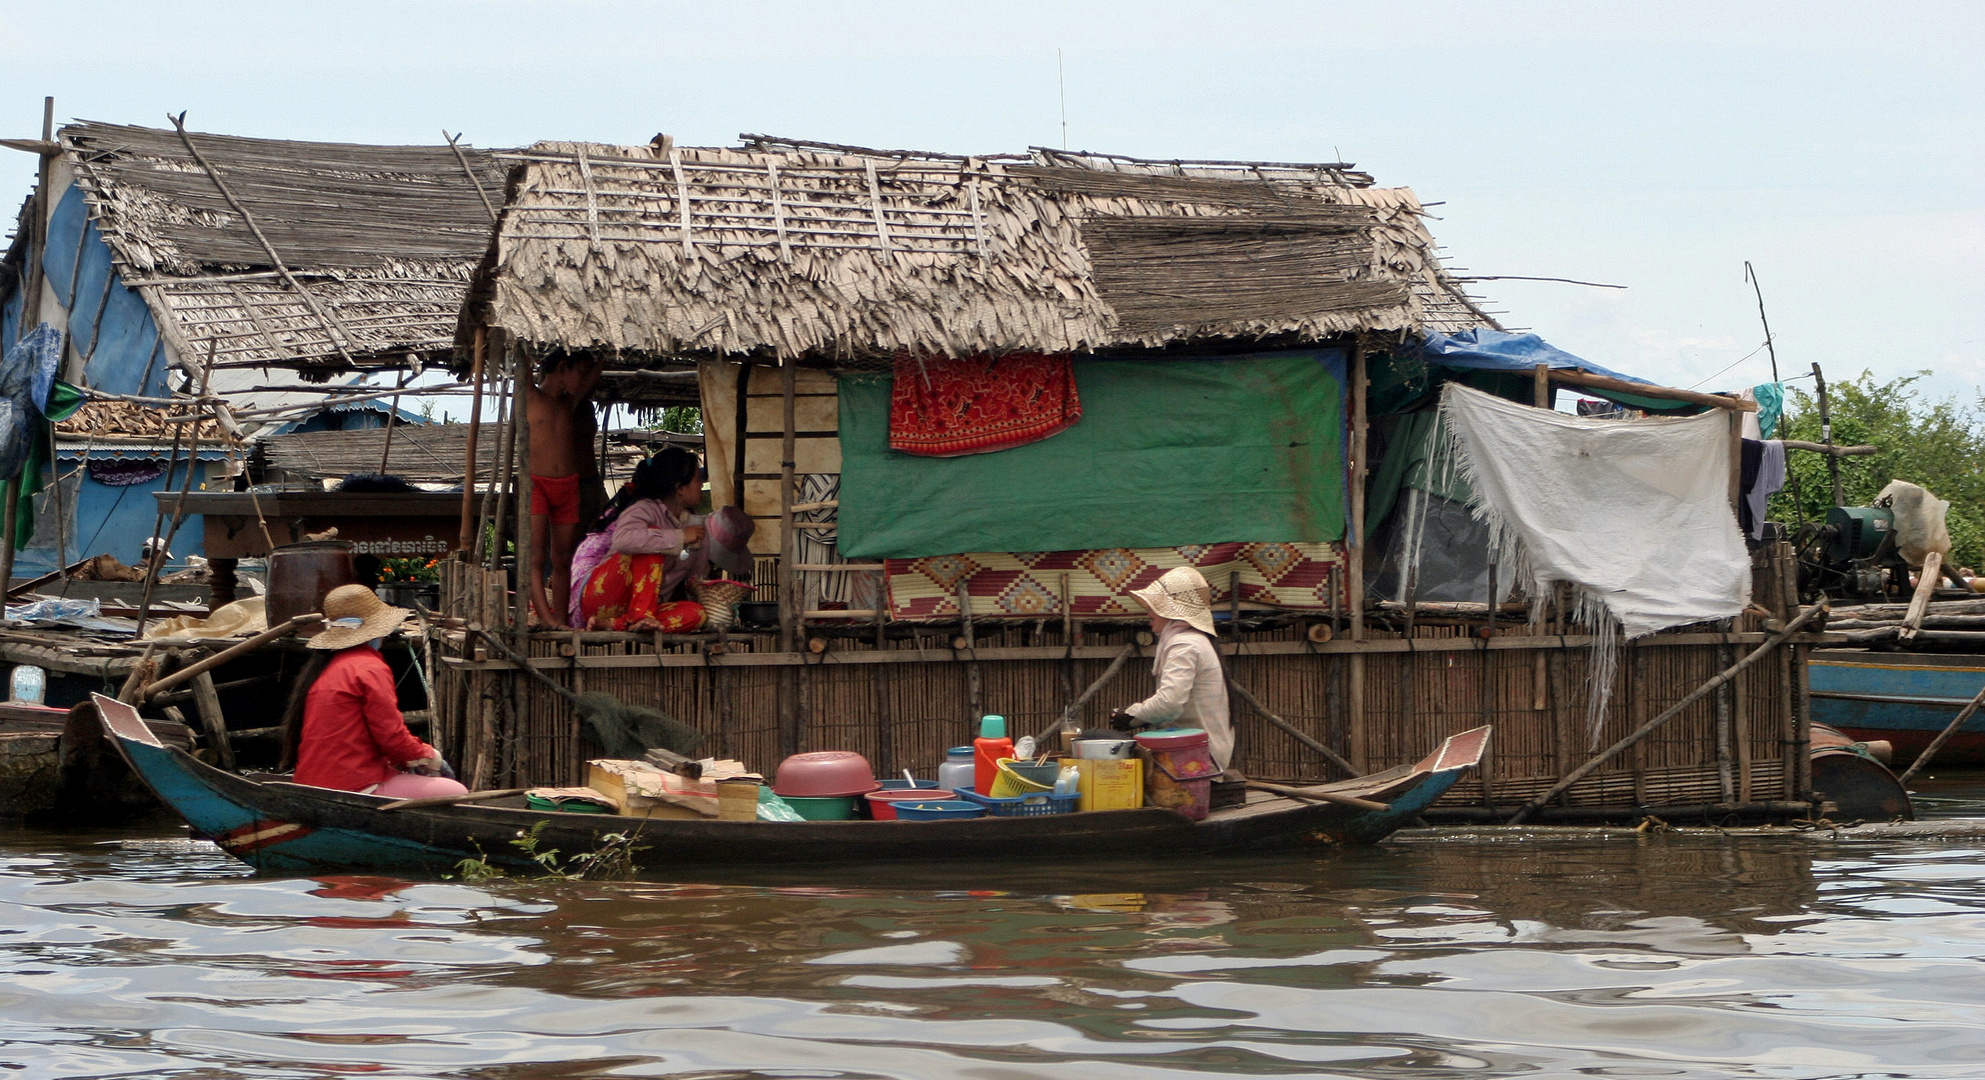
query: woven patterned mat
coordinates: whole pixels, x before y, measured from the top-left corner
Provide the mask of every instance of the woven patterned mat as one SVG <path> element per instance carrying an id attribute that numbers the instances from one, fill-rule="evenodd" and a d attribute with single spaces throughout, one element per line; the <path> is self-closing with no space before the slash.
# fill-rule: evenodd
<path id="1" fill-rule="evenodd" d="M 890 613 L 893 620 L 958 617 L 957 589 L 964 581 L 974 617 L 1060 617 L 1062 577 L 1066 573 L 1070 606 L 1076 616 L 1142 615 L 1144 610 L 1127 592 L 1147 585 L 1171 568 L 1190 565 L 1199 569 L 1211 585 L 1216 608 L 1229 602 L 1230 575 L 1238 570 L 1241 600 L 1286 608 L 1315 610 L 1331 608 L 1330 571 L 1341 557 L 1337 545 L 1328 543 L 1226 543 L 1161 548 L 1019 553 L 981 553 L 886 560 Z"/>

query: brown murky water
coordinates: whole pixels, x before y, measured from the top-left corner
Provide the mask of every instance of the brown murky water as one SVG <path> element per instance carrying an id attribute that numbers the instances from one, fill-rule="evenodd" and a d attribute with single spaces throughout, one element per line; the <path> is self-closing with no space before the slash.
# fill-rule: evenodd
<path id="1" fill-rule="evenodd" d="M 1106 873 L 1064 866 L 850 870 L 799 883 L 421 882 L 379 877 L 259 878 L 173 828 L 106 834 L 0 831 L 0 1077 L 457 1077 L 499 1080 L 560 1077 L 1110 1079 L 1192 1074 L 1310 1077 L 1985 1077 L 1985 854 L 1972 844 L 1755 838 L 1415 839 L 1330 857 L 1177 865 L 1159 861 Z M 1985 779 L 1933 780 L 1935 813 L 1985 813 Z"/>

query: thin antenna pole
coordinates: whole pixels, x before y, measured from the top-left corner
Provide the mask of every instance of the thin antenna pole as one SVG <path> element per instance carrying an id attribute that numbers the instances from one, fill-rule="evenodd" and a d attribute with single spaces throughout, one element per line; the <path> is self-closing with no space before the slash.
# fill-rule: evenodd
<path id="1" fill-rule="evenodd" d="M 1065 152 L 1068 148 L 1068 128 L 1066 102 L 1065 69 L 1063 58 L 1063 50 L 1057 48 L 1058 81 L 1060 100 L 1062 148 Z"/>
<path id="2" fill-rule="evenodd" d="M 1779 372 L 1775 354 L 1775 348 L 1758 281 L 1751 264 L 1747 259 L 1744 263 L 1744 277 L 1747 282 L 1752 284 L 1757 298 L 1761 321 L 1766 335 L 1766 346 L 1771 360 L 1773 383 L 1780 382 Z"/>

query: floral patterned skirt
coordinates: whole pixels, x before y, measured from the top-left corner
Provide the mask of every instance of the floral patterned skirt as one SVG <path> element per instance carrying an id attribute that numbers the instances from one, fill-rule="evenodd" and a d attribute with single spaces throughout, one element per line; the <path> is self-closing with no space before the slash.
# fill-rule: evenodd
<path id="1" fill-rule="evenodd" d="M 603 620 L 607 629 L 624 630 L 646 618 L 655 618 L 663 632 L 680 633 L 694 631 L 701 626 L 704 616 L 703 606 L 695 600 L 665 601 L 660 596 L 667 560 L 663 555 L 622 555 L 610 555 L 595 567 L 585 583 L 579 599 L 580 613 L 586 626 L 593 626 L 596 619 Z"/>

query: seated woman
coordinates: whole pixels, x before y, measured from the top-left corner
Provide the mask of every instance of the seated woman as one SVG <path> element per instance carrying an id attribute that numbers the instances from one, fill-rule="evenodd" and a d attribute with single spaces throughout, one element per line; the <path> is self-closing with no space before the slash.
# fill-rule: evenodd
<path id="1" fill-rule="evenodd" d="M 689 583 L 707 576 L 708 554 L 702 543 L 705 531 L 700 518 L 690 511 L 701 502 L 704 474 L 694 454 L 678 447 L 668 447 L 639 465 L 632 480 L 616 496 L 575 553 L 573 580 L 585 584 L 576 590 L 579 620 L 575 624 L 594 629 L 682 632 L 695 631 L 703 621 L 703 606 L 685 592 Z"/>
<path id="2" fill-rule="evenodd" d="M 284 725 L 283 768 L 293 767 L 297 783 L 397 798 L 417 798 L 465 794 L 466 786 L 441 774 L 446 768 L 436 749 L 411 735 L 399 710 L 392 672 L 379 651 L 380 641 L 399 627 L 411 612 L 384 604 L 370 588 L 356 584 L 337 587 L 324 597 L 325 629 L 307 641 L 308 648 L 324 651 L 305 668 L 292 695 Z"/>
<path id="3" fill-rule="evenodd" d="M 1116 711 L 1111 718 L 1112 727 L 1126 731 L 1155 727 L 1204 729 L 1209 737 L 1209 754 L 1219 769 L 1228 769 L 1234 752 L 1234 735 L 1229 716 L 1226 684 L 1218 652 L 1213 640 L 1215 628 L 1211 615 L 1211 587 L 1199 571 L 1189 566 L 1170 569 L 1148 586 L 1128 593 L 1148 611 L 1151 630 L 1158 635 L 1153 660 L 1157 691 L 1148 698 Z"/>

